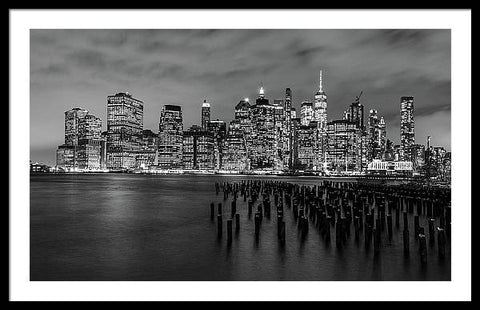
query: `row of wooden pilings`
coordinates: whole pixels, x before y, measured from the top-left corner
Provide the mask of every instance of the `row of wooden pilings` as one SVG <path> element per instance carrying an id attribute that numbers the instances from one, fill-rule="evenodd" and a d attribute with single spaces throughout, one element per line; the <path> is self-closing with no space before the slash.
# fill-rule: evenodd
<path id="1" fill-rule="evenodd" d="M 427 237 L 424 227 L 420 225 L 419 219 L 422 214 L 426 216 L 428 228 L 428 242 L 431 248 L 437 243 L 439 259 L 446 256 L 446 240 L 450 235 L 451 220 L 450 193 L 449 189 L 408 185 L 395 185 L 373 184 L 353 182 L 321 181 L 319 185 L 312 186 L 295 184 L 281 181 L 263 180 L 245 180 L 240 182 L 231 182 L 215 183 L 215 190 L 217 195 L 223 192 L 224 203 L 230 196 L 232 198 L 230 216 L 227 220 L 227 242 L 232 243 L 233 220 L 235 220 L 235 229 L 238 234 L 240 227 L 240 215 L 237 211 L 237 200 L 242 197 L 247 206 L 248 219 L 254 214 L 254 240 L 259 241 L 262 220 L 271 218 L 271 204 L 270 197 L 273 197 L 273 206 L 276 211 L 277 235 L 280 244 L 284 245 L 286 231 L 284 213 L 284 205 L 291 210 L 302 240 L 308 233 L 309 223 L 313 224 L 328 245 L 331 240 L 331 230 L 334 229 L 336 248 L 342 248 L 351 234 L 351 228 L 353 224 L 355 242 L 360 242 L 360 235 L 364 234 L 364 245 L 367 250 L 373 245 L 375 255 L 380 254 L 382 246 L 382 233 L 386 232 L 389 241 L 393 238 L 393 224 L 399 232 L 401 219 L 403 223 L 403 253 L 408 257 L 410 253 L 410 240 L 409 217 L 413 216 L 413 235 L 418 245 L 421 262 L 427 264 Z M 222 238 L 223 226 L 222 203 L 218 203 L 216 216 L 218 237 Z M 211 220 L 215 219 L 215 206 L 213 201 L 210 206 Z"/>

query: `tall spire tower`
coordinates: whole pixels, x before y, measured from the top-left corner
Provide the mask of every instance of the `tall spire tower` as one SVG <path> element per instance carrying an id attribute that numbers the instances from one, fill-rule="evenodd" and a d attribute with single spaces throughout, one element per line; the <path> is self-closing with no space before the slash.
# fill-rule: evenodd
<path id="1" fill-rule="evenodd" d="M 322 70 L 320 70 L 319 79 L 319 92 L 322 93 L 323 91 L 322 74 Z"/>
<path id="2" fill-rule="evenodd" d="M 314 106 L 313 105 L 314 115 L 314 120 L 317 121 L 319 128 L 323 130 L 326 126 L 327 120 L 327 96 L 323 89 L 323 72 L 321 69 L 319 72 L 319 88 L 315 95 Z"/>

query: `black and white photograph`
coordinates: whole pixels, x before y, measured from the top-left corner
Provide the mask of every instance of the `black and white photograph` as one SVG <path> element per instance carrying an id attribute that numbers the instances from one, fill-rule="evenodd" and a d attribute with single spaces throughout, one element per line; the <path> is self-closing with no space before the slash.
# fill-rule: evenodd
<path id="1" fill-rule="evenodd" d="M 214 285 L 228 291 L 229 285 L 282 285 L 281 291 L 263 296 L 267 300 L 300 300 L 303 296 L 279 296 L 300 284 L 338 292 L 308 296 L 308 300 L 342 299 L 340 292 L 387 285 L 416 286 L 414 299 L 435 295 L 442 301 L 441 292 L 463 280 L 462 297 L 470 296 L 470 238 L 470 180 L 470 101 L 456 99 L 453 85 L 462 78 L 470 91 L 470 71 L 458 74 L 454 59 L 463 58 L 470 65 L 470 51 L 461 47 L 454 27 L 444 27 L 434 15 L 431 27 L 425 22 L 402 20 L 403 26 L 377 21 L 378 28 L 351 24 L 328 23 L 328 14 L 362 14 L 366 11 L 227 10 L 155 11 L 142 12 L 125 10 L 109 12 L 112 25 L 99 23 L 101 11 L 72 11 L 72 20 L 55 23 L 43 20 L 22 32 L 26 42 L 21 72 L 28 72 L 23 83 L 29 91 L 22 94 L 26 127 L 20 135 L 27 137 L 19 165 L 10 163 L 11 177 L 17 169 L 26 172 L 24 187 L 11 196 L 20 196 L 24 206 L 22 240 L 26 242 L 22 260 L 29 263 L 21 271 L 30 286 L 48 285 L 103 283 L 138 285 L 186 285 L 184 291 Z M 383 297 L 371 292 L 344 298 L 409 300 L 398 288 Z M 203 300 L 251 300 L 239 290 L 231 297 L 205 293 Z M 157 14 L 195 20 L 182 26 L 178 22 L 147 23 L 161 19 Z M 176 300 L 164 290 L 151 299 Z M 454 113 L 464 115 L 462 128 L 453 124 Z M 11 251 L 18 251 L 12 237 L 15 223 L 11 222 Z M 302 19 L 323 19 L 322 23 L 302 23 Z M 470 20 L 469 10 L 450 13 L 465 16 Z M 121 24 L 129 14 L 138 21 Z M 80 16 L 85 26 L 71 27 Z M 292 21 L 282 24 L 285 14 L 292 14 Z M 255 22 L 264 12 L 267 22 Z M 52 17 L 69 12 L 52 10 Z M 215 28 L 213 19 L 224 13 Z M 407 11 L 389 12 L 407 17 Z M 9 106 L 17 105 L 12 95 Z M 17 207 L 11 200 L 10 213 Z"/>

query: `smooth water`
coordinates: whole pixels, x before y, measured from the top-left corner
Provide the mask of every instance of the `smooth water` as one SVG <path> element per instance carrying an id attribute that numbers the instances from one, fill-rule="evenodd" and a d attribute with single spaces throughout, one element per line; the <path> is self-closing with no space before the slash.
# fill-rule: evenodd
<path id="1" fill-rule="evenodd" d="M 272 179 L 304 184 L 316 184 L 319 178 L 305 177 L 202 176 L 115 174 L 72 174 L 58 175 L 31 175 L 30 203 L 31 280 L 155 280 L 263 280 L 450 280 L 450 238 L 447 238 L 446 259 L 440 260 L 437 253 L 437 244 L 428 247 L 428 264 L 421 267 L 418 245 L 411 231 L 409 259 L 403 256 L 402 233 L 393 225 L 394 235 L 391 241 L 383 234 L 381 254 L 374 258 L 372 245 L 366 251 L 362 233 L 357 244 L 353 238 L 353 228 L 346 245 L 341 249 L 336 249 L 333 228 L 331 244 L 327 246 L 312 223 L 305 241 L 301 240 L 291 209 L 284 207 L 286 226 L 286 246 L 280 246 L 277 239 L 275 208 L 272 206 L 272 218 L 262 220 L 259 243 L 255 243 L 253 214 L 250 220 L 247 215 L 247 204 L 241 196 L 237 202 L 237 211 L 240 215 L 240 230 L 237 235 L 234 224 L 232 245 L 227 245 L 226 220 L 230 215 L 230 198 L 224 202 L 222 192 L 216 197 L 214 181 L 240 181 L 246 179 Z M 223 237 L 218 241 L 216 220 L 210 221 L 210 202 L 223 204 Z M 425 217 L 420 216 L 420 224 L 428 230 Z M 412 217 L 409 226 L 414 227 Z"/>

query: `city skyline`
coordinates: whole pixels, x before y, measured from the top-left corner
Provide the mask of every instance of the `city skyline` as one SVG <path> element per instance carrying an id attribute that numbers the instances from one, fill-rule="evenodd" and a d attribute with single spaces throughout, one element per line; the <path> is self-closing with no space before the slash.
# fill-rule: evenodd
<path id="1" fill-rule="evenodd" d="M 228 122 L 234 118 L 234 108 L 243 97 L 255 100 L 259 87 L 263 85 L 267 99 L 284 99 L 285 88 L 291 88 L 294 107 L 300 112 L 300 104 L 304 101 L 314 102 L 314 96 L 318 89 L 318 71 L 323 69 L 323 88 L 328 96 L 328 121 L 340 119 L 343 111 L 363 91 L 362 101 L 367 118 L 369 109 L 376 109 L 387 123 L 387 138 L 399 145 L 400 139 L 400 96 L 411 96 L 415 98 L 415 144 L 425 144 L 426 136 L 432 136 L 432 145 L 444 146 L 450 151 L 450 49 L 439 48 L 437 44 L 450 44 L 450 30 L 403 30 L 399 31 L 371 30 L 150 30 L 125 31 L 121 30 L 102 31 L 74 30 L 32 30 L 31 35 L 32 46 L 31 51 L 31 159 L 49 164 L 55 163 L 55 147 L 61 143 L 62 113 L 76 106 L 84 108 L 102 120 L 106 120 L 105 105 L 107 95 L 128 91 L 144 102 L 144 129 L 150 129 L 156 132 L 162 105 L 175 104 L 182 106 L 184 117 L 184 128 L 201 124 L 201 109 L 204 99 L 211 105 L 210 118 Z M 147 52 L 150 48 L 160 54 L 171 50 L 170 61 L 175 60 L 175 51 L 188 54 L 176 59 L 177 66 L 157 64 L 156 73 L 171 67 L 168 77 L 161 77 L 157 87 L 150 86 L 156 79 L 143 70 L 138 61 L 135 74 L 135 61 L 128 63 L 128 51 L 132 40 Z M 274 51 L 280 37 L 289 42 L 296 39 L 295 56 L 287 64 L 285 52 L 274 52 L 268 62 L 261 51 Z M 191 60 L 191 70 L 184 69 L 179 63 L 193 57 L 223 54 L 223 58 L 215 58 L 221 64 L 201 63 Z M 375 43 L 377 48 L 391 51 L 376 55 L 376 61 L 365 56 L 366 42 Z M 361 55 L 355 66 L 339 65 L 338 60 L 349 55 L 347 51 Z M 226 51 L 232 48 L 233 38 L 249 37 L 234 55 L 226 56 Z M 82 41 L 96 42 L 93 48 L 85 47 L 71 50 L 72 37 Z M 52 48 L 61 57 L 46 56 L 46 42 L 53 46 L 60 44 L 58 49 Z M 193 47 L 188 53 L 180 47 L 188 37 Z M 79 70 L 77 76 L 90 76 L 80 82 L 71 77 L 72 71 Z M 190 83 L 189 71 L 198 80 L 203 75 L 201 82 Z M 208 72 L 218 68 L 216 83 Z M 298 67 L 287 75 L 283 72 L 293 64 Z M 312 42 L 317 36 L 322 44 L 314 48 Z M 117 47 L 116 56 L 108 54 L 113 46 Z M 146 42 L 144 33 L 150 34 L 153 39 Z M 333 51 L 340 51 L 342 56 L 333 57 Z M 228 73 L 223 70 L 233 67 L 237 71 Z M 344 74 L 347 66 L 352 74 Z M 216 42 L 212 48 L 207 42 Z M 440 65 L 427 66 L 434 62 Z M 168 38 L 167 43 L 160 38 Z M 394 61 L 395 57 L 404 61 Z"/>

